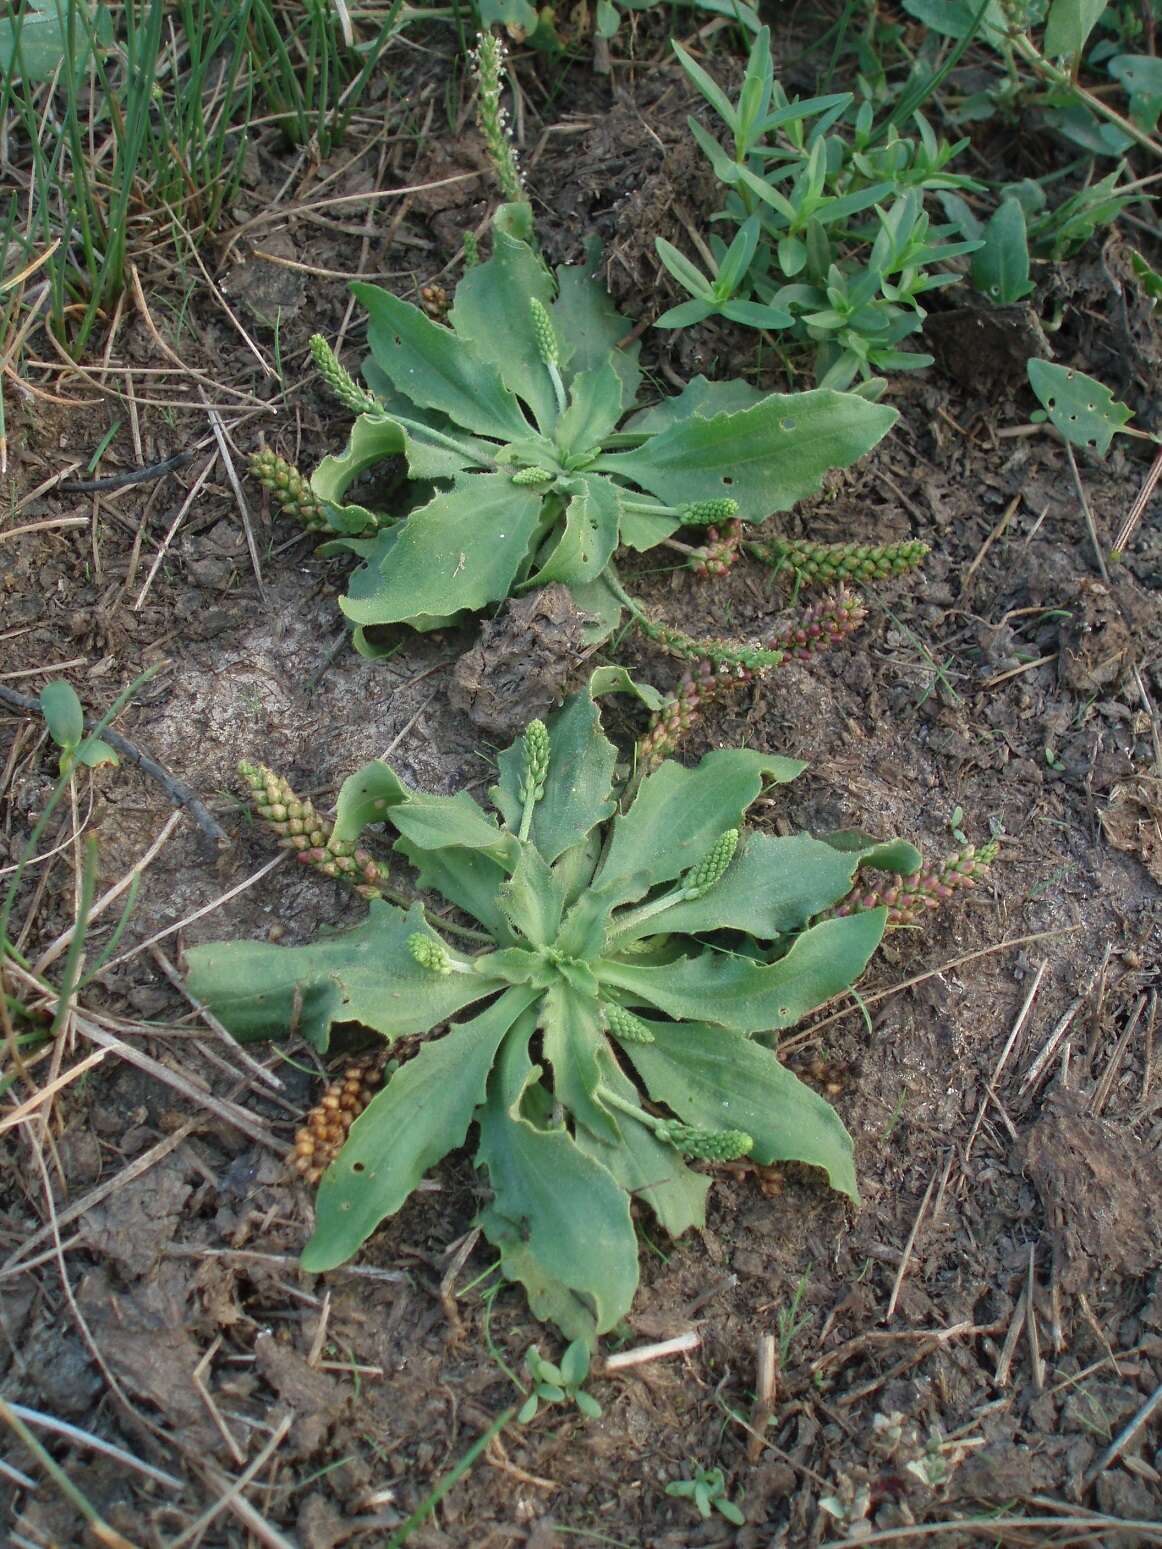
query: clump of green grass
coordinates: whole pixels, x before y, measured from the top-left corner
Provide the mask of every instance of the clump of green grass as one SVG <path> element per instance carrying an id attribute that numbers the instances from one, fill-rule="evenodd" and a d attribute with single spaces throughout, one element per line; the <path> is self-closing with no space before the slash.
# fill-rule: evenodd
<path id="1" fill-rule="evenodd" d="M 189 261 L 201 237 L 215 230 L 238 190 L 244 159 L 258 129 L 275 123 L 289 141 L 325 158 L 339 142 L 401 20 L 402 0 L 361 16 L 358 36 L 346 9 L 315 0 L 288 8 L 275 0 L 243 0 L 225 7 L 208 0 L 150 0 L 112 10 L 81 0 L 31 0 L 30 5 L 0 19 L 0 158 L 4 179 L 17 190 L 0 223 L 5 240 L 5 269 L 14 274 L 51 250 L 42 274 L 50 289 L 41 304 L 56 337 L 72 354 L 82 352 L 130 284 L 132 264 L 164 249 L 166 262 L 180 269 Z M 12 327 L 0 334 L 8 358 Z"/>

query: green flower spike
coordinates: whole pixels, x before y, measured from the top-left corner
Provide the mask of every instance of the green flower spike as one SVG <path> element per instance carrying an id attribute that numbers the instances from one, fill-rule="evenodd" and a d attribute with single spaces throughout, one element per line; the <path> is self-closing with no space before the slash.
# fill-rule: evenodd
<path id="1" fill-rule="evenodd" d="M 706 526 L 717 525 L 736 517 L 740 508 L 738 502 L 730 498 L 713 498 L 692 503 L 686 506 L 678 508 L 678 514 L 685 526 Z"/>
<path id="2" fill-rule="evenodd" d="M 267 447 L 252 454 L 249 460 L 249 471 L 258 482 L 271 493 L 283 514 L 297 521 L 308 531 L 328 531 L 322 506 L 314 495 L 306 478 L 291 464 Z"/>
<path id="3" fill-rule="evenodd" d="M 310 353 L 316 369 L 326 385 L 336 399 L 353 414 L 378 414 L 383 412 L 383 405 L 380 399 L 373 394 L 359 387 L 352 376 L 341 364 L 321 334 L 314 334 L 309 341 Z"/>
<path id="4" fill-rule="evenodd" d="M 730 829 L 720 836 L 704 859 L 688 873 L 684 891 L 685 900 L 691 901 L 701 898 L 720 880 L 734 856 L 739 840 L 739 829 Z"/>
<path id="5" fill-rule="evenodd" d="M 406 945 L 411 956 L 419 965 L 433 972 L 443 975 L 450 974 L 453 970 L 452 959 L 446 947 L 436 939 L 417 932 L 408 937 Z"/>
<path id="6" fill-rule="evenodd" d="M 566 394 L 559 368 L 559 346 L 553 325 L 545 306 L 536 298 L 531 298 L 529 303 L 533 332 L 540 355 L 552 382 L 559 412 L 563 414 L 566 408 Z"/>
<path id="7" fill-rule="evenodd" d="M 651 1044 L 655 1042 L 655 1035 L 643 1020 L 623 1007 L 607 1002 L 602 1008 L 609 1032 L 622 1042 L 638 1044 Z"/>
<path id="8" fill-rule="evenodd" d="M 478 125 L 504 199 L 510 203 L 527 202 L 527 195 L 523 186 L 514 149 L 509 135 L 505 110 L 501 102 L 501 80 L 505 58 L 505 47 L 499 38 L 490 33 L 481 33 L 478 37 L 478 47 L 471 55 L 476 67 L 478 82 Z"/>
<path id="9" fill-rule="evenodd" d="M 539 467 L 526 467 L 511 475 L 511 484 L 522 487 L 537 486 L 551 481 L 555 477 L 551 472 Z"/>
<path id="10" fill-rule="evenodd" d="M 695 1159 L 717 1162 L 731 1161 L 750 1153 L 754 1144 L 753 1137 L 741 1131 L 712 1131 L 699 1129 L 674 1120 L 658 1120 L 654 1126 L 655 1136 L 661 1141 L 671 1145 L 682 1154 Z"/>
<path id="11" fill-rule="evenodd" d="M 524 731 L 522 742 L 523 769 L 518 793 L 524 806 L 518 837 L 523 841 L 528 839 L 535 804 L 543 797 L 548 774 L 551 751 L 549 733 L 544 723 L 539 720 L 533 720 Z"/>

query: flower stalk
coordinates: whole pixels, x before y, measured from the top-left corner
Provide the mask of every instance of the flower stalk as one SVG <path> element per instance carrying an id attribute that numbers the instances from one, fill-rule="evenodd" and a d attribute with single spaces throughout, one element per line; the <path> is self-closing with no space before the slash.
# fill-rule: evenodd
<path id="1" fill-rule="evenodd" d="M 490 32 L 478 35 L 478 45 L 471 55 L 476 67 L 478 82 L 477 122 L 504 199 L 510 203 L 528 202 L 521 177 L 507 122 L 507 116 L 501 101 L 502 77 L 506 52 L 502 41 Z"/>
<path id="2" fill-rule="evenodd" d="M 353 414 L 380 414 L 385 409 L 382 401 L 375 395 L 359 386 L 351 375 L 341 364 L 331 348 L 321 334 L 316 333 L 309 341 L 310 352 L 315 368 L 334 397 Z"/>
<path id="3" fill-rule="evenodd" d="M 941 907 L 958 892 L 972 887 L 994 861 L 999 851 L 999 844 L 994 839 L 979 848 L 968 844 L 935 867 L 922 867 L 909 875 L 870 887 L 858 877 L 852 891 L 824 917 L 839 918 L 877 908 L 887 908 L 887 929 L 894 929 L 918 925 L 927 914 Z"/>
<path id="4" fill-rule="evenodd" d="M 251 455 L 249 462 L 249 472 L 273 497 L 283 514 L 300 523 L 307 531 L 318 532 L 329 530 L 322 506 L 311 490 L 308 480 L 290 463 L 269 448 L 263 448 Z"/>
<path id="5" fill-rule="evenodd" d="M 321 817 L 310 800 L 299 798 L 285 779 L 264 765 L 243 761 L 237 766 L 257 816 L 277 835 L 282 846 L 296 851 L 301 862 L 329 877 L 346 881 L 364 898 L 382 898 L 389 874 L 387 867 L 351 842 L 338 841 L 333 837 L 331 820 Z"/>
<path id="6" fill-rule="evenodd" d="M 686 1124 L 678 1120 L 657 1118 L 603 1085 L 598 1085 L 597 1094 L 603 1103 L 634 1119 L 652 1131 L 657 1139 L 693 1159 L 717 1162 L 726 1162 L 747 1155 L 753 1148 L 754 1138 L 745 1132 L 735 1130 L 713 1131 Z"/>

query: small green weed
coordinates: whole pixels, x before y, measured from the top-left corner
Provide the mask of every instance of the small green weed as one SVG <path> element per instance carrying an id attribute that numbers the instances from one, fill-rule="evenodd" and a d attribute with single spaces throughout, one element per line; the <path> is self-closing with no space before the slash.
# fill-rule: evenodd
<path id="1" fill-rule="evenodd" d="M 729 1500 L 726 1492 L 725 1477 L 721 1468 L 702 1469 L 695 1463 L 692 1477 L 672 1482 L 666 1486 L 666 1494 L 671 1497 L 691 1500 L 703 1520 L 709 1519 L 714 1510 L 733 1526 L 743 1526 L 745 1522 L 744 1514 L 739 1507 Z"/>
<path id="2" fill-rule="evenodd" d="M 541 1356 L 537 1345 L 530 1346 L 524 1358 L 524 1364 L 533 1384 L 532 1389 L 518 1413 L 517 1420 L 527 1424 L 535 1417 L 542 1405 L 573 1404 L 586 1419 L 598 1419 L 602 1413 L 601 1405 L 583 1388 L 589 1372 L 590 1354 L 587 1342 L 577 1338 L 566 1349 L 558 1366 Z"/>
<path id="3" fill-rule="evenodd" d="M 953 228 L 933 228 L 923 206 L 926 192 L 980 188 L 973 179 L 947 170 L 967 142 L 940 141 L 919 111 L 913 115 L 918 138 L 903 138 L 891 117 L 877 125 L 872 102 L 845 91 L 791 102 L 774 75 L 768 28 L 755 37 L 737 102 L 732 103 L 711 76 L 677 43 L 672 44 L 687 75 L 720 118 L 729 135 L 726 149 L 693 117 L 689 129 L 728 192 L 723 210 L 715 217 L 738 228 L 729 245 L 716 236 L 709 241 L 716 272 L 708 278 L 664 239 L 656 240 L 659 258 L 692 299 L 664 313 L 656 326 L 680 328 L 715 314 L 754 327 L 777 330 L 783 339 L 813 347 L 818 386 L 845 389 L 859 378 L 867 395 L 877 397 L 884 387 L 876 372 L 915 369 L 932 363 L 930 356 L 901 350 L 902 341 L 919 331 L 925 316 L 919 297 L 962 278 L 942 265 L 981 246 L 980 240 L 943 241 Z"/>
<path id="4" fill-rule="evenodd" d="M 833 1109 L 753 1037 L 783 1028 L 854 981 L 879 942 L 888 908 L 864 909 L 851 892 L 858 870 L 870 865 L 908 876 L 920 863 L 912 846 L 849 834 L 777 837 L 741 830 L 744 813 L 765 787 L 795 778 L 801 764 L 757 751 L 714 750 L 691 770 L 668 761 L 628 790 L 590 692 L 579 693 L 500 755 L 492 818 L 467 793 L 438 798 L 407 788 L 387 765 L 374 762 L 343 784 L 333 825 L 259 765 L 244 771 L 260 815 L 309 863 L 351 882 L 370 902 L 364 925 L 298 948 L 238 942 L 199 946 L 188 953 L 190 989 L 241 1041 L 298 1033 L 323 1052 L 336 1022 L 359 1022 L 403 1050 L 399 1066 L 358 1116 L 337 1158 L 311 1153 L 324 1172 L 304 1266 L 318 1272 L 342 1263 L 409 1197 L 422 1175 L 475 1126 L 492 1196 L 479 1220 L 507 1278 L 524 1284 L 533 1313 L 588 1346 L 624 1318 L 637 1288 L 638 1244 L 629 1207 L 631 1194 L 674 1237 L 703 1221 L 710 1179 L 685 1160 L 721 1161 L 750 1152 L 761 1163 L 793 1158 L 822 1168 L 838 1191 L 856 1196 L 851 1141 Z M 472 916 L 453 947 L 434 929 L 420 901 L 388 886 L 388 867 L 357 846 L 364 827 L 386 821 L 397 831 L 396 854 L 415 869 L 416 883 Z"/>

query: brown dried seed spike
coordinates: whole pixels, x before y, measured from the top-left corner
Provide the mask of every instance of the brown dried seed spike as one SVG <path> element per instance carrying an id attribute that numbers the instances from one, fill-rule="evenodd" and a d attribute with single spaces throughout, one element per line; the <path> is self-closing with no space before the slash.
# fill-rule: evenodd
<path id="1" fill-rule="evenodd" d="M 297 1132 L 291 1159 L 292 1167 L 310 1183 L 317 1183 L 344 1145 L 352 1125 L 382 1087 L 388 1052 L 384 1051 L 353 1060 L 340 1075 L 330 1083 Z"/>

